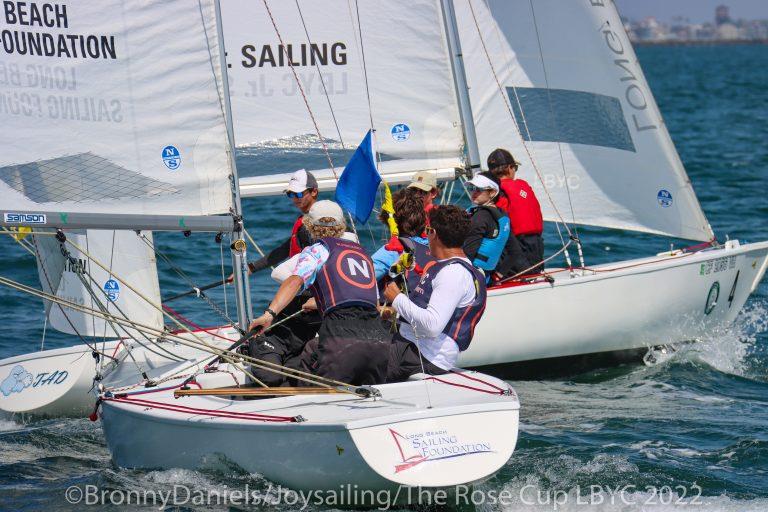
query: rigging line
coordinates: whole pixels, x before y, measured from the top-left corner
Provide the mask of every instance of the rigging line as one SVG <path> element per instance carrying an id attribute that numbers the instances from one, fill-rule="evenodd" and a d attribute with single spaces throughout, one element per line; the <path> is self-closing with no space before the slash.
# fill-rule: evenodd
<path id="1" fill-rule="evenodd" d="M 49 288 L 55 297 L 55 291 L 40 253 L 36 238 L 33 236 L 32 241 L 39 264 L 39 267 L 43 270 L 43 275 Z M 94 344 L 93 347 L 80 333 L 64 309 L 60 304 L 57 304 L 62 314 L 72 330 L 82 342 L 95 352 L 98 352 L 97 348 Z M 44 302 L 44 307 L 47 317 L 50 313 L 50 309 Z"/>
<path id="2" fill-rule="evenodd" d="M 224 258 L 223 243 L 219 242 L 220 252 L 220 264 L 223 287 L 224 313 L 228 316 L 227 289 L 227 282 L 225 273 L 224 262 Z"/>
<path id="3" fill-rule="evenodd" d="M 205 340 L 193 332 L 171 315 L 162 309 L 162 307 L 156 304 L 129 283 L 122 279 L 120 276 L 114 275 L 115 279 L 119 281 L 154 308 L 170 319 L 183 331 L 187 332 L 199 342 L 207 347 L 212 347 Z M 239 366 L 231 356 L 222 356 L 223 359 L 242 371 L 256 382 L 262 384 L 259 380 L 249 372 Z M 64 240 L 80 252 L 84 254 L 91 259 L 101 268 L 106 271 L 106 267 L 100 262 L 70 240 Z M 146 236 L 141 238 L 147 242 Z"/>
<path id="4" fill-rule="evenodd" d="M 91 298 L 91 307 L 92 309 L 94 302 L 105 317 L 105 324 L 109 324 L 117 338 L 122 338 L 117 329 L 105 316 L 109 314 L 101 302 L 95 295 L 90 285 L 85 280 L 80 272 L 75 272 L 75 273 L 83 286 L 89 294 Z M 130 358 L 136 367 L 137 371 L 143 378 L 147 378 L 146 372 L 141 365 L 140 365 L 126 345 L 124 345 Z M 64 255 L 71 262 L 75 259 L 70 255 Z M 127 330 L 123 329 L 126 334 L 128 334 Z M 62 250 L 65 250 L 62 243 Z M 95 317 L 92 317 L 95 321 Z"/>
<path id="5" fill-rule="evenodd" d="M 14 240 L 23 248 L 28 252 L 34 256 L 35 254 L 34 250 L 32 249 L 30 244 L 22 238 L 18 237 L 23 233 L 16 231 L 10 230 L 3 226 L 2 229 L 5 232 L 12 235 Z"/>
<path id="6" fill-rule="evenodd" d="M 372 108 L 370 96 L 369 84 L 366 64 L 361 22 L 360 23 L 359 5 L 358 0 L 355 0 L 355 10 L 357 22 L 360 46 L 362 67 L 364 79 L 367 102 L 369 113 L 370 128 L 373 132 L 374 126 L 372 112 Z"/>
<path id="7" fill-rule="evenodd" d="M 110 312 L 108 308 L 96 294 L 93 290 L 93 284 L 95 283 L 104 296 L 111 303 L 126 322 L 132 324 L 133 322 L 116 303 L 112 302 L 106 292 L 100 287 L 98 287 L 98 283 L 90 272 L 85 267 L 82 273 L 76 272 L 77 277 L 90 296 L 92 305 L 89 309 L 94 309 L 92 304 L 96 304 L 99 310 L 105 318 L 105 332 L 107 323 L 111 327 L 117 338 L 122 338 L 113 322 L 106 317 L 120 318 L 115 314 Z M 166 357 L 146 346 L 128 331 L 126 327 L 121 325 L 122 331 L 125 333 L 126 337 L 135 341 L 145 349 L 161 357 Z M 60 248 L 63 256 L 72 263 L 76 261 L 64 244 L 64 242 L 60 242 Z M 137 362 L 127 344 L 126 343 L 125 347 L 131 359 L 132 359 L 140 373 L 144 376 L 145 372 L 142 366 Z M 158 346 L 157 348 L 165 353 L 173 360 L 180 361 L 184 359 Z M 137 330 L 150 344 L 155 343 L 144 333 Z M 87 276 L 91 283 L 86 281 L 83 275 Z M 94 322 L 96 317 L 92 315 Z"/>
<path id="8" fill-rule="evenodd" d="M 247 230 L 243 229 L 243 231 L 247 238 L 249 242 L 250 242 L 260 255 L 261 257 L 265 257 L 265 253 L 264 252 L 254 240 L 248 232 Z"/>
<path id="9" fill-rule="evenodd" d="M 104 314 L 99 311 L 44 292 L 4 277 L 0 276 L 0 283 L 16 290 L 63 305 L 76 311 L 89 313 L 104 318 L 108 318 L 121 325 L 131 325 L 138 330 L 140 329 L 147 333 L 168 338 L 179 344 L 198 349 L 222 357 L 225 361 L 242 370 L 237 363 L 233 361 L 233 357 L 248 362 L 258 365 L 263 368 L 272 371 L 279 368 L 292 372 L 291 376 L 298 378 L 305 381 L 325 386 L 332 385 L 348 387 L 353 387 L 348 384 L 323 377 L 316 376 L 302 371 L 283 367 L 279 365 L 234 352 L 217 348 L 204 342 L 200 343 L 194 340 L 198 339 L 195 333 L 187 331 L 196 339 L 186 338 L 176 334 L 164 332 L 150 326 L 131 321 L 109 314 Z M 94 350 L 105 357 L 116 360 L 113 356 Z M 249 372 L 244 371 L 247 375 L 251 376 Z"/>
<path id="10" fill-rule="evenodd" d="M 355 0 L 355 7 L 358 30 L 359 40 L 360 54 L 364 79 L 369 116 L 371 133 L 376 147 L 376 156 L 377 170 L 381 175 L 381 155 L 377 132 L 374 125 L 369 84 L 362 31 L 362 26 L 360 18 L 358 0 Z M 351 14 L 351 4 L 350 6 L 350 16 Z"/>
<path id="11" fill-rule="evenodd" d="M 41 344 L 40 351 L 44 351 L 45 338 L 46 336 L 48 320 L 48 316 L 45 312 L 45 307 L 44 310 L 44 323 L 42 336 L 41 340 Z"/>
<path id="12" fill-rule="evenodd" d="M 315 67 L 317 71 L 328 105 L 342 148 L 342 149 L 346 149 L 335 114 L 325 82 L 318 63 L 315 61 Z M 312 52 L 312 42 L 308 32 L 308 29 L 306 24 L 299 4 L 299 0 L 295 0 L 295 2 L 303 28 L 310 46 L 310 52 Z"/>
<path id="13" fill-rule="evenodd" d="M 75 311 L 96 316 L 96 317 L 125 326 L 126 324 L 137 330 L 157 336 L 174 336 L 153 327 L 129 320 L 82 305 L 67 300 L 40 290 L 27 286 L 4 277 L 0 276 L 0 283 L 21 292 L 62 305 Z M 117 361 L 116 358 L 105 353 L 94 349 L 94 352 L 103 356 Z M 159 356 L 166 357 L 148 348 L 146 348 Z"/>
<path id="14" fill-rule="evenodd" d="M 134 287 L 128 282 L 116 274 L 113 277 L 129 289 L 155 309 L 161 312 L 164 316 L 168 318 L 183 331 L 189 334 L 199 342 L 206 346 L 210 345 L 180 322 L 174 317 L 162 309 L 162 307 L 151 300 L 145 295 Z M 85 254 L 93 260 L 98 266 L 104 270 L 106 270 L 103 264 L 96 259 L 86 253 L 82 248 L 78 247 L 75 243 L 68 239 L 65 241 L 71 245 L 80 252 Z"/>
<path id="15" fill-rule="evenodd" d="M 157 248 L 154 243 L 150 242 L 146 236 L 140 233 L 139 232 L 139 237 L 143 240 L 146 245 L 152 249 L 154 253 L 166 262 L 172 270 L 185 280 L 191 289 L 198 289 L 198 288 L 189 276 L 179 267 L 174 264 L 172 260 Z M 201 290 L 198 296 L 204 300 L 214 312 L 218 314 L 230 324 L 234 325 L 236 323 L 206 294 Z M 157 308 L 151 301 L 147 300 L 151 304 Z"/>
<path id="16" fill-rule="evenodd" d="M 536 18 L 533 0 L 530 1 L 531 12 L 536 35 L 539 52 L 547 93 L 549 108 L 553 121 L 559 132 L 559 125 L 557 117 L 554 112 L 545 61 L 544 59 L 538 24 Z M 562 143 L 558 141 L 557 145 L 561 162 L 561 166 L 565 180 L 565 185 L 575 231 L 578 239 L 578 228 L 575 224 L 575 213 L 572 200 L 564 158 L 562 150 Z M 519 112 L 524 116 L 522 107 Z"/>
<path id="17" fill-rule="evenodd" d="M 522 142 L 523 147 L 535 171 L 545 193 L 552 207 L 565 228 L 570 237 L 571 234 L 570 229 L 559 210 L 550 193 L 545 183 L 540 170 L 534 159 L 530 149 L 526 143 L 514 114 L 510 103 L 504 92 L 503 88 L 497 74 L 478 23 L 474 8 L 471 0 L 468 3 L 480 42 L 494 78 L 499 92 Z"/>
<path id="18" fill-rule="evenodd" d="M 302 97 L 315 129 L 317 135 L 336 181 L 339 180 L 333 161 L 326 143 L 320 131 L 319 126 L 312 110 L 302 84 L 299 78 L 298 74 L 293 65 L 292 60 L 288 54 L 287 49 L 272 13 L 267 0 L 262 0 L 270 19 L 281 46 L 281 48 L 287 58 L 287 62 L 290 68 Z"/>
<path id="19" fill-rule="evenodd" d="M 327 145 L 325 140 L 321 133 L 319 126 L 310 105 L 302 84 L 299 78 L 298 74 L 293 65 L 292 60 L 288 54 L 287 49 L 267 1 L 263 0 L 264 5 L 270 18 L 273 27 L 280 42 L 281 48 L 287 58 L 287 62 L 293 75 L 315 129 L 316 133 L 329 164 L 330 168 L 337 183 L 340 181 Z M 359 238 L 354 221 L 351 214 L 348 211 L 350 222 L 354 233 Z"/>

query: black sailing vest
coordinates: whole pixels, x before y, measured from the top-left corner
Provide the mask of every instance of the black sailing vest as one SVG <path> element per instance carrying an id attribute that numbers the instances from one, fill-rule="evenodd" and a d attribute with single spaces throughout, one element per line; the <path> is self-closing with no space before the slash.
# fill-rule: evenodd
<path id="1" fill-rule="evenodd" d="M 433 289 L 432 282 L 440 270 L 448 265 L 459 264 L 472 274 L 476 292 L 475 300 L 468 306 L 456 309 L 442 332 L 456 341 L 460 351 L 466 350 L 469 346 L 473 336 L 475 326 L 485 311 L 487 294 L 484 275 L 467 261 L 457 258 L 442 260 L 437 260 L 429 266 L 422 276 L 418 286 L 412 289 L 409 295 L 410 300 L 421 308 L 427 308 Z"/>
<path id="2" fill-rule="evenodd" d="M 376 308 L 378 301 L 378 294 L 373 263 L 362 247 L 358 243 L 337 238 L 323 238 L 319 240 L 329 251 L 329 257 L 325 264 L 318 270 L 315 280 L 310 289 L 317 302 L 320 312 L 324 315 L 335 308 L 342 306 L 360 305 Z"/>

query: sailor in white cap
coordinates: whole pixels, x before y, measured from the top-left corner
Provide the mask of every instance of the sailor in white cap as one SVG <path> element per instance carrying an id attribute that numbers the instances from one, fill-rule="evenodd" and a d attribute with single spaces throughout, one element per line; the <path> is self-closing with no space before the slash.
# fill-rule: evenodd
<path id="1" fill-rule="evenodd" d="M 464 251 L 475 267 L 482 269 L 487 277 L 487 282 L 491 282 L 492 278 L 501 279 L 525 269 L 527 263 L 517 240 L 511 233 L 512 229 L 509 217 L 505 211 L 496 205 L 503 195 L 498 178 L 487 171 L 476 175 L 467 182 L 467 189 L 474 205 L 468 209 L 471 221 L 470 230 L 463 246 Z"/>

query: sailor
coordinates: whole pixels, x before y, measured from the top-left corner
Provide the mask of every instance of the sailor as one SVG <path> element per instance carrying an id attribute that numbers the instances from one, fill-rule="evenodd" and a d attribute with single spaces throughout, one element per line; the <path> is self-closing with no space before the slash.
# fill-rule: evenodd
<path id="1" fill-rule="evenodd" d="M 411 183 L 406 187 L 418 196 L 423 202 L 424 211 L 428 214 L 431 209 L 435 206 L 434 202 L 439 192 L 436 177 L 431 173 L 427 171 L 421 171 L 414 174 Z M 427 220 L 427 226 L 429 221 Z"/>
<path id="2" fill-rule="evenodd" d="M 311 238 L 303 223 L 303 217 L 317 200 L 318 194 L 318 185 L 314 176 L 303 168 L 293 173 L 285 191 L 286 195 L 301 212 L 292 227 L 290 237 L 263 257 L 248 264 L 250 274 L 271 267 L 275 266 L 300 252 L 305 247 L 311 244 Z"/>
<path id="3" fill-rule="evenodd" d="M 389 243 L 379 248 L 372 256 L 377 281 L 381 283 L 390 274 L 390 270 L 400 262 L 404 251 L 413 258 L 412 264 L 403 269 L 403 274 L 409 289 L 417 285 L 424 268 L 434 259 L 429 251 L 429 244 L 424 232 L 426 224 L 426 216 L 421 198 L 417 197 L 406 188 L 398 190 L 393 196 L 394 218 L 398 231 L 399 236 L 398 240 L 401 247 L 395 248 Z M 386 225 L 388 214 L 382 210 L 380 218 Z"/>
<path id="4" fill-rule="evenodd" d="M 470 219 L 466 212 L 453 205 L 434 206 L 430 213 L 430 225 L 427 229 L 430 250 L 437 260 L 421 277 L 419 284 L 406 296 L 395 283 L 388 284 L 384 292 L 386 300 L 390 302 L 402 320 L 399 333 L 395 335 L 390 350 L 390 359 L 387 375 L 387 382 L 406 381 L 411 375 L 423 372 L 434 375 L 445 373 L 455 366 L 459 353 L 469 347 L 475 328 L 485 309 L 486 301 L 485 279 L 481 272 L 473 266 L 461 248 L 470 229 Z"/>
<path id="5" fill-rule="evenodd" d="M 391 337 L 377 316 L 378 292 L 372 261 L 358 243 L 341 238 L 346 228 L 341 207 L 332 201 L 322 200 L 315 203 L 303 219 L 314 242 L 300 252 L 293 275 L 284 281 L 266 311 L 250 325 L 251 329 L 268 327 L 300 290 L 309 289 L 314 297 L 305 304 L 306 309 L 319 309 L 322 319 L 316 342 L 307 343 L 301 355 L 301 368 L 317 375 L 355 385 L 384 383 Z"/>
<path id="6" fill-rule="evenodd" d="M 529 266 L 515 236 L 511 235 L 510 220 L 506 212 L 498 207 L 497 203 L 503 196 L 498 179 L 488 172 L 481 172 L 466 184 L 473 203 L 468 210 L 471 220 L 470 229 L 463 246 L 463 250 L 474 266 L 482 270 L 487 277 L 486 282 L 490 283 L 525 270 Z"/>
<path id="7" fill-rule="evenodd" d="M 512 230 L 519 243 L 530 267 L 542 262 L 544 258 L 544 247 L 542 235 L 543 229 L 543 220 L 540 205 L 532 188 L 525 180 L 515 177 L 520 164 L 506 149 L 496 149 L 488 155 L 487 164 L 490 172 L 501 180 L 501 189 L 507 197 L 507 202 L 500 201 L 499 206 L 506 209 L 512 225 Z M 539 272 L 543 270 L 543 263 L 530 271 Z"/>

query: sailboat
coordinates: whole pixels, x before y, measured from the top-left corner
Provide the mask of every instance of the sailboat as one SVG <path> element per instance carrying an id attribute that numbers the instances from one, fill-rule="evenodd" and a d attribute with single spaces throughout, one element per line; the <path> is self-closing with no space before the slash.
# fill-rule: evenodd
<path id="1" fill-rule="evenodd" d="M 496 473 L 509 459 L 517 442 L 519 402 L 513 389 L 501 380 L 474 372 L 455 370 L 444 376 L 416 375 L 404 383 L 371 386 L 353 386 L 274 365 L 268 367 L 315 386 L 296 388 L 245 388 L 250 366 L 270 364 L 232 350 L 246 339 L 251 311 L 239 190 L 220 7 L 218 1 L 186 1 L 131 4 L 109 0 L 72 13 L 62 28 L 73 27 L 85 34 L 98 30 L 103 59 L 85 59 L 69 65 L 78 77 L 78 93 L 91 104 L 117 105 L 106 122 L 67 117 L 16 119 L 13 136 L 18 142 L 0 156 L 3 226 L 31 226 L 33 236 L 50 236 L 67 263 L 76 262 L 75 249 L 159 312 L 161 305 L 76 243 L 72 230 L 97 229 L 197 231 L 230 234 L 237 312 L 238 342 L 223 350 L 195 331 L 168 332 L 106 306 L 117 307 L 115 284 L 95 290 L 87 264 L 75 273 L 98 305 L 98 311 L 54 295 L 1 277 L 1 283 L 103 319 L 116 333 L 123 327 L 130 342 L 141 343 L 141 336 L 156 336 L 128 353 L 137 370 L 132 370 L 127 360 L 94 384 L 95 406 L 91 419 L 100 420 L 113 461 L 124 467 L 196 467 L 204 458 L 222 455 L 247 469 L 298 489 L 337 489 L 341 483 L 372 490 L 393 489 L 400 485 L 437 488 L 481 481 Z M 152 368 L 142 367 L 136 354 L 162 348 L 179 361 Z M 8 395 L 23 394 L 28 386 L 27 374 L 10 370 Z M 49 65 L 59 64 L 61 56 L 19 55 L 19 61 L 41 57 Z M 40 139 L 51 140 L 44 148 L 25 142 Z"/>
<path id="2" fill-rule="evenodd" d="M 442 2 L 448 16 L 430 20 L 420 17 L 428 8 L 406 2 L 356 3 L 352 10 L 333 2 L 274 3 L 270 18 L 260 4 L 223 6 L 227 47 L 241 50 L 230 62 L 234 85 L 233 107 L 238 140 L 266 148 L 264 141 L 290 148 L 303 147 L 315 159 L 321 145 L 343 146 L 369 128 L 375 129 L 380 173 L 390 184 L 407 183 L 415 171 L 430 171 L 442 182 L 446 199 L 468 175 L 485 165 L 482 157 L 498 147 L 509 149 L 522 164 L 517 175 L 531 183 L 541 203 L 545 220 L 555 222 L 561 235 L 558 248 L 550 252 L 545 274 L 515 278 L 489 290 L 488 307 L 471 346 L 459 359 L 459 365 L 516 377 L 542 377 L 542 370 L 574 369 L 575 358 L 602 364 L 641 358 L 653 347 L 692 341 L 733 322 L 768 267 L 768 243 L 717 242 L 674 146 L 613 2 L 562 2 L 555 0 L 459 0 Z M 694 241 L 691 247 L 668 250 L 633 260 L 594 265 L 583 260 L 577 225 L 634 231 Z M 272 195 L 284 189 L 288 174 L 240 178 L 242 198 Z M 322 191 L 335 188 L 333 169 L 313 169 Z M 266 57 L 280 44 L 290 48 L 293 59 L 272 62 Z M 301 78 L 304 89 L 284 86 L 291 69 Z M 335 46 L 337 60 L 306 57 Z M 313 111 L 314 126 L 308 122 L 302 95 Z M 355 114 L 367 110 L 370 121 Z"/>

